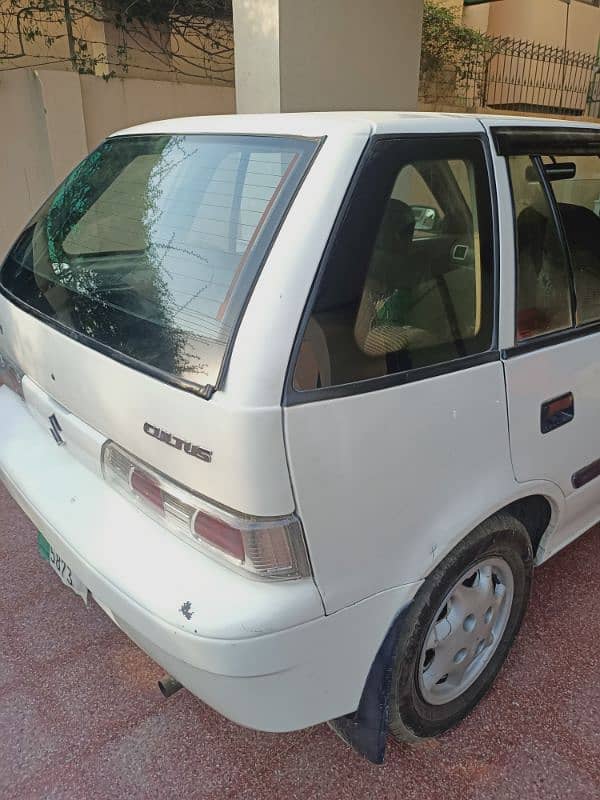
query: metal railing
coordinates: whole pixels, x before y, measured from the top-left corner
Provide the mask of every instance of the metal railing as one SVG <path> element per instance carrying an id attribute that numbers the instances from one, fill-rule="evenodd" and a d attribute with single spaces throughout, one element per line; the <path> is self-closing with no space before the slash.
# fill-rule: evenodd
<path id="1" fill-rule="evenodd" d="M 483 37 L 479 41 L 455 52 L 453 62 L 436 75 L 421 75 L 420 100 L 424 103 L 470 110 L 488 107 L 493 109 L 579 116 L 600 116 L 600 62 L 596 55 L 569 50 L 526 40 L 502 37 Z"/>

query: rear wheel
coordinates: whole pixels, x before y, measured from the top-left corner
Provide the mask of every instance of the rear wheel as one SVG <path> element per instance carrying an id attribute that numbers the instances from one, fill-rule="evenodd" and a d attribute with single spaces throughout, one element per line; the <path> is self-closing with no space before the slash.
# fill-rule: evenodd
<path id="1" fill-rule="evenodd" d="M 424 583 L 406 615 L 396 650 L 391 693 L 390 731 L 398 740 L 413 741 L 437 735 L 457 724 L 479 701 L 490 687 L 504 661 L 519 630 L 529 599 L 533 564 L 531 541 L 523 524 L 506 513 L 498 513 L 478 527 L 446 557 Z"/>

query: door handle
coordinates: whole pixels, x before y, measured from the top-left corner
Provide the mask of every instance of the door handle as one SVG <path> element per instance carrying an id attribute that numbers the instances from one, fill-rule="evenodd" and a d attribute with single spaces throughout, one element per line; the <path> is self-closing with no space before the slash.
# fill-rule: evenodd
<path id="1" fill-rule="evenodd" d="M 569 392 L 560 396 L 547 401 L 542 404 L 540 422 L 542 435 L 548 433 L 572 421 L 574 417 L 574 400 L 572 392 Z"/>

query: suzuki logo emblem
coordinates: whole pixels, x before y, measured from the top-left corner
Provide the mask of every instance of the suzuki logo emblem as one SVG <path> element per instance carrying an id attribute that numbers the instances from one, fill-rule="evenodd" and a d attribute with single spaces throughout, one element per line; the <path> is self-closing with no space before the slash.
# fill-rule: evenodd
<path id="1" fill-rule="evenodd" d="M 65 444 L 65 441 L 62 436 L 62 429 L 54 413 L 49 417 L 50 427 L 50 431 L 54 439 L 58 446 L 61 446 Z"/>

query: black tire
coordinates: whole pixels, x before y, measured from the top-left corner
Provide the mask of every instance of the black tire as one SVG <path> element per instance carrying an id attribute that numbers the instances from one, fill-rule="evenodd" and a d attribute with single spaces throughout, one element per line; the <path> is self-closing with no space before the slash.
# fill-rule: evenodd
<path id="1" fill-rule="evenodd" d="M 389 730 L 396 740 L 413 742 L 436 736 L 453 727 L 469 713 L 490 688 L 504 661 L 520 628 L 529 600 L 533 567 L 533 558 L 531 540 L 523 524 L 508 514 L 503 512 L 495 515 L 480 525 L 457 546 L 428 577 L 405 614 L 396 649 L 391 688 Z M 442 705 L 427 703 L 419 688 L 420 659 L 426 636 L 437 612 L 448 593 L 465 572 L 484 558 L 496 556 L 505 560 L 510 568 L 514 581 L 513 603 L 507 623 L 496 650 L 479 676 L 461 695 Z"/>

